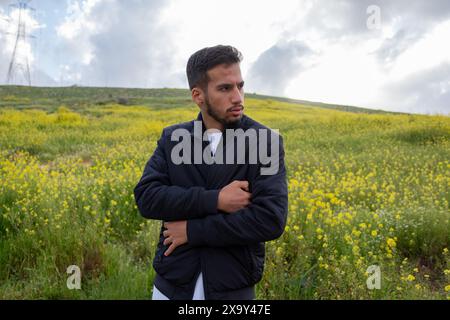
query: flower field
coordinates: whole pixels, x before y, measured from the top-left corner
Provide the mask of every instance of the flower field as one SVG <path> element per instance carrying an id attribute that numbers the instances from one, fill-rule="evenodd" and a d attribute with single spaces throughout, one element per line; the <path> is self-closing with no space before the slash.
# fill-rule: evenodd
<path id="1" fill-rule="evenodd" d="M 285 102 L 249 95 L 246 100 L 246 114 L 280 132 L 284 138 L 289 191 L 289 213 L 287 227 L 282 237 L 268 244 L 264 277 L 257 287 L 257 299 L 450 299 L 450 117 L 381 113 L 351 112 L 312 105 Z M 144 220 L 138 213 L 132 192 L 164 126 L 196 118 L 199 109 L 190 102 L 187 91 L 165 89 L 149 91 L 91 90 L 81 88 L 34 90 L 2 87 L 0 91 L 0 299 L 150 299 L 154 274 L 151 265 L 161 222 Z M 81 290 L 69 290 L 66 284 L 69 265 L 79 265 L 82 275 Z M 379 288 L 368 288 L 367 282 L 371 275 L 369 266 L 376 266 L 380 272 Z M 119 101 L 113 96 L 127 94 L 127 98 Z"/>

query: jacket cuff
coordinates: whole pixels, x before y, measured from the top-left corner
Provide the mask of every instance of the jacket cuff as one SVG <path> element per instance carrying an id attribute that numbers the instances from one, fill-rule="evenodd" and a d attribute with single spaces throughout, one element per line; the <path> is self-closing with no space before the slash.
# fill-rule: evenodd
<path id="1" fill-rule="evenodd" d="M 188 244 L 194 246 L 200 246 L 204 245 L 205 242 L 203 237 L 204 233 L 203 226 L 204 219 L 195 219 L 191 220 L 187 220 L 187 234 Z"/>
<path id="2" fill-rule="evenodd" d="M 216 214 L 218 211 L 218 207 L 217 209 L 218 203 L 218 198 L 220 190 L 206 190 L 202 195 L 201 204 L 202 202 L 202 209 L 201 211 L 207 214 Z"/>

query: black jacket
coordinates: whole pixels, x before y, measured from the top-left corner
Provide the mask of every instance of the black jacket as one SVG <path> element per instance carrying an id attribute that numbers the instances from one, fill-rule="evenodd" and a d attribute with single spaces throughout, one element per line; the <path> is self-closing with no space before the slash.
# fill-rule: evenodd
<path id="1" fill-rule="evenodd" d="M 261 280 L 264 268 L 265 252 L 264 242 L 276 239 L 283 233 L 286 224 L 288 200 L 282 136 L 279 136 L 278 172 L 274 175 L 261 175 L 260 169 L 264 166 L 259 160 L 256 164 L 249 164 L 249 159 L 243 164 L 176 164 L 171 161 L 171 150 L 179 141 L 170 141 L 173 130 L 183 128 L 189 131 L 192 141 L 199 138 L 194 133 L 194 120 L 165 128 L 152 156 L 147 163 L 142 177 L 134 190 L 136 202 L 142 216 L 146 218 L 167 221 L 187 220 L 187 229 L 188 243 L 178 247 L 167 257 L 162 254 L 169 248 L 163 245 L 163 225 L 153 264 L 156 273 L 155 284 L 160 291 L 171 299 L 192 299 L 197 276 L 202 272 L 206 299 L 254 299 L 254 285 Z M 248 180 L 252 198 L 249 206 L 229 215 L 217 209 L 219 190 L 235 180 Z M 244 115 L 233 128 L 250 129 L 269 129 Z M 227 146 L 231 146 L 224 133 L 219 148 L 223 145 L 226 154 Z M 201 142 L 204 149 L 210 142 Z M 246 148 L 254 151 L 247 141 Z M 203 121 L 200 112 L 197 119 Z M 270 138 L 267 143 L 270 151 Z M 206 129 L 203 122 L 203 134 Z"/>

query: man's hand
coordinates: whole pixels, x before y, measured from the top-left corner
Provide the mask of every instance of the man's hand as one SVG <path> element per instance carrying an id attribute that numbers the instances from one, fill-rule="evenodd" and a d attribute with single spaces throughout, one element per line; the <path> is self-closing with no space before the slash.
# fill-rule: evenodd
<path id="1" fill-rule="evenodd" d="M 165 256 L 169 256 L 177 247 L 182 245 L 188 242 L 187 235 L 187 221 L 179 221 L 175 222 L 165 222 L 163 226 L 167 229 L 162 233 L 165 238 L 163 245 L 170 245 L 164 254 Z"/>
<path id="2" fill-rule="evenodd" d="M 218 203 L 218 209 L 227 213 L 231 213 L 239 210 L 244 208 L 250 204 L 251 193 L 249 193 L 249 185 L 248 181 L 234 181 L 220 190 L 219 194 Z"/>

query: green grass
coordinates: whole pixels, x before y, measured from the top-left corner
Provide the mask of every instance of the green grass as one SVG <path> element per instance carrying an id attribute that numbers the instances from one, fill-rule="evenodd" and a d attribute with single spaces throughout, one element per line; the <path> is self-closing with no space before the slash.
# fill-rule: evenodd
<path id="1" fill-rule="evenodd" d="M 448 299 L 449 278 L 450 210 L 450 118 L 441 116 L 423 116 L 373 111 L 361 108 L 326 105 L 257 95 L 246 95 L 246 113 L 254 119 L 280 131 L 284 138 L 289 187 L 289 219 L 286 231 L 281 238 L 268 244 L 264 277 L 257 287 L 257 298 L 266 299 Z M 180 89 L 38 88 L 7 86 L 0 89 L 0 299 L 150 299 L 154 274 L 151 265 L 161 222 L 144 220 L 137 211 L 132 192 L 164 126 L 195 119 L 199 109 L 191 102 L 188 91 Z M 367 290 L 367 267 L 374 264 L 381 266 L 382 286 L 380 290 Z M 82 290 L 67 290 L 67 269 L 70 265 L 78 265 L 82 273 Z"/>

